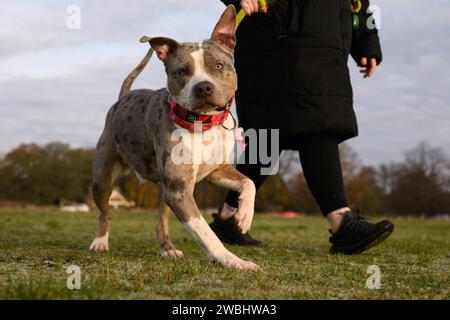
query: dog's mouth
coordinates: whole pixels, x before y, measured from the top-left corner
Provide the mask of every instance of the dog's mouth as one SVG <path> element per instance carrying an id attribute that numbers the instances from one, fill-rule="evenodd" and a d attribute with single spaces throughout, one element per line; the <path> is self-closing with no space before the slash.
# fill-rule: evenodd
<path id="1" fill-rule="evenodd" d="M 193 108 L 192 111 L 198 113 L 205 113 L 218 112 L 222 112 L 226 110 L 226 106 L 219 106 L 207 104 L 203 105 L 202 106 Z"/>
<path id="2" fill-rule="evenodd" d="M 226 102 L 222 103 L 221 101 L 211 100 L 204 100 L 203 103 L 199 103 L 191 109 L 191 111 L 202 114 L 208 114 L 224 112 L 226 110 L 228 106 L 228 102 Z"/>

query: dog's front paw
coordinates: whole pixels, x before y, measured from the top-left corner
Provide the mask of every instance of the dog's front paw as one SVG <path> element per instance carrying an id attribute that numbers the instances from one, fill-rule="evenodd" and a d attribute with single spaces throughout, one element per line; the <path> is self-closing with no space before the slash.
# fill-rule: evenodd
<path id="1" fill-rule="evenodd" d="M 245 183 L 244 191 L 240 194 L 239 201 L 239 205 L 238 210 L 234 217 L 235 217 L 238 226 L 241 230 L 243 234 L 247 233 L 250 229 L 252 222 L 254 214 L 254 202 L 256 189 L 252 181 L 250 180 Z"/>
<path id="2" fill-rule="evenodd" d="M 161 250 L 161 255 L 164 257 L 172 258 L 175 259 L 183 257 L 183 255 L 182 251 L 174 249 L 169 249 L 171 250 Z"/>
<path id="3" fill-rule="evenodd" d="M 253 218 L 254 213 L 254 209 L 251 207 L 242 207 L 244 208 L 240 208 L 238 212 L 236 213 L 235 218 L 238 226 L 243 234 L 247 233 L 250 230 Z"/>
<path id="4" fill-rule="evenodd" d="M 242 270 L 247 270 L 256 272 L 261 270 L 261 268 L 256 264 L 250 261 L 246 261 L 234 255 L 235 254 L 228 253 L 228 254 L 216 260 L 226 266 Z"/>
<path id="5" fill-rule="evenodd" d="M 228 266 L 236 268 L 242 270 L 247 270 L 255 272 L 260 271 L 261 269 L 258 265 L 250 261 L 246 261 L 236 257 L 236 258 L 229 262 Z"/>
<path id="6" fill-rule="evenodd" d="M 235 215 L 234 217 L 236 220 L 238 226 L 243 234 L 247 233 L 250 230 L 254 214 L 254 208 L 253 199 L 252 199 L 246 198 L 248 199 L 242 199 L 241 203 L 239 205 L 238 211 Z"/>
<path id="7" fill-rule="evenodd" d="M 109 251 L 108 239 L 105 237 L 97 237 L 99 238 L 95 238 L 89 248 L 90 251 L 101 252 Z"/>

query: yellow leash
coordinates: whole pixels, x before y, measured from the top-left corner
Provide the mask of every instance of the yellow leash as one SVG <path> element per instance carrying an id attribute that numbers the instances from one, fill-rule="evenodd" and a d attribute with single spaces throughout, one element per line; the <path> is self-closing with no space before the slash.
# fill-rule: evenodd
<path id="1" fill-rule="evenodd" d="M 236 28 L 238 28 L 240 24 L 246 16 L 246 12 L 241 8 L 239 12 L 237 13 L 236 18 Z M 259 8 L 262 8 L 275 4 L 278 0 L 259 0 Z"/>

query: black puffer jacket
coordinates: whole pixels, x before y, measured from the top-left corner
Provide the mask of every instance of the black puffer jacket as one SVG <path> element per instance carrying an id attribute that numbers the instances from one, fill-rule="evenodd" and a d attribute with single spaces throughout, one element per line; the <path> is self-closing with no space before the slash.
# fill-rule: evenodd
<path id="1" fill-rule="evenodd" d="M 239 78 L 236 99 L 240 124 L 245 128 L 279 128 L 284 136 L 297 136 L 326 133 L 337 135 L 340 141 L 356 136 L 358 132 L 353 106 L 352 90 L 347 64 L 349 53 L 358 63 L 362 57 L 375 57 L 380 63 L 382 57 L 377 30 L 368 30 L 366 21 L 370 15 L 366 13 L 369 0 L 362 0 L 363 7 L 359 14 L 361 22 L 358 30 L 354 32 L 352 25 L 351 0 L 280 0 L 276 5 L 272 6 L 267 14 L 255 14 L 244 19 L 237 32 L 237 45 L 235 51 L 236 66 Z M 221 0 L 226 4 L 234 4 L 239 11 L 238 0 Z"/>

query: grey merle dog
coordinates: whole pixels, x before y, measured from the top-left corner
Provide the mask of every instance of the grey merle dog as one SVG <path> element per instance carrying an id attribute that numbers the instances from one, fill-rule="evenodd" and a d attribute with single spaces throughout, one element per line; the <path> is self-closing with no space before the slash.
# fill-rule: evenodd
<path id="1" fill-rule="evenodd" d="M 149 42 L 151 47 L 145 58 L 131 73 L 124 82 L 118 100 L 108 112 L 104 129 L 96 147 L 93 166 L 93 194 L 95 202 L 100 211 L 99 225 L 96 236 L 89 249 L 95 251 L 109 251 L 108 239 L 111 220 L 108 203 L 114 182 L 126 172 L 132 169 L 142 183 L 154 182 L 158 184 L 159 194 L 159 219 L 157 227 L 157 235 L 162 255 L 175 258 L 182 257 L 182 252 L 177 250 L 169 238 L 168 214 L 170 208 L 188 231 L 206 252 L 209 258 L 226 266 L 256 271 L 260 268 L 254 263 L 241 259 L 226 249 L 211 229 L 203 217 L 193 197 L 195 183 L 203 179 L 215 184 L 239 192 L 240 196 L 239 209 L 234 218 L 244 234 L 250 229 L 254 212 L 255 187 L 252 181 L 240 173 L 229 163 L 179 163 L 173 159 L 173 151 L 179 142 L 172 140 L 172 134 L 181 127 L 171 120 L 171 100 L 193 114 L 204 116 L 222 114 L 237 90 L 237 77 L 233 63 L 233 51 L 235 46 L 236 14 L 233 6 L 228 6 L 214 29 L 210 39 L 197 43 L 179 43 L 173 39 L 162 37 L 143 37 L 140 42 Z M 133 82 L 145 67 L 154 51 L 164 64 L 167 76 L 167 88 L 157 90 L 143 89 L 130 91 Z M 192 138 L 195 132 L 185 130 L 183 138 Z M 219 124 L 214 129 L 226 131 L 225 127 Z M 229 143 L 222 140 L 211 143 Z"/>

